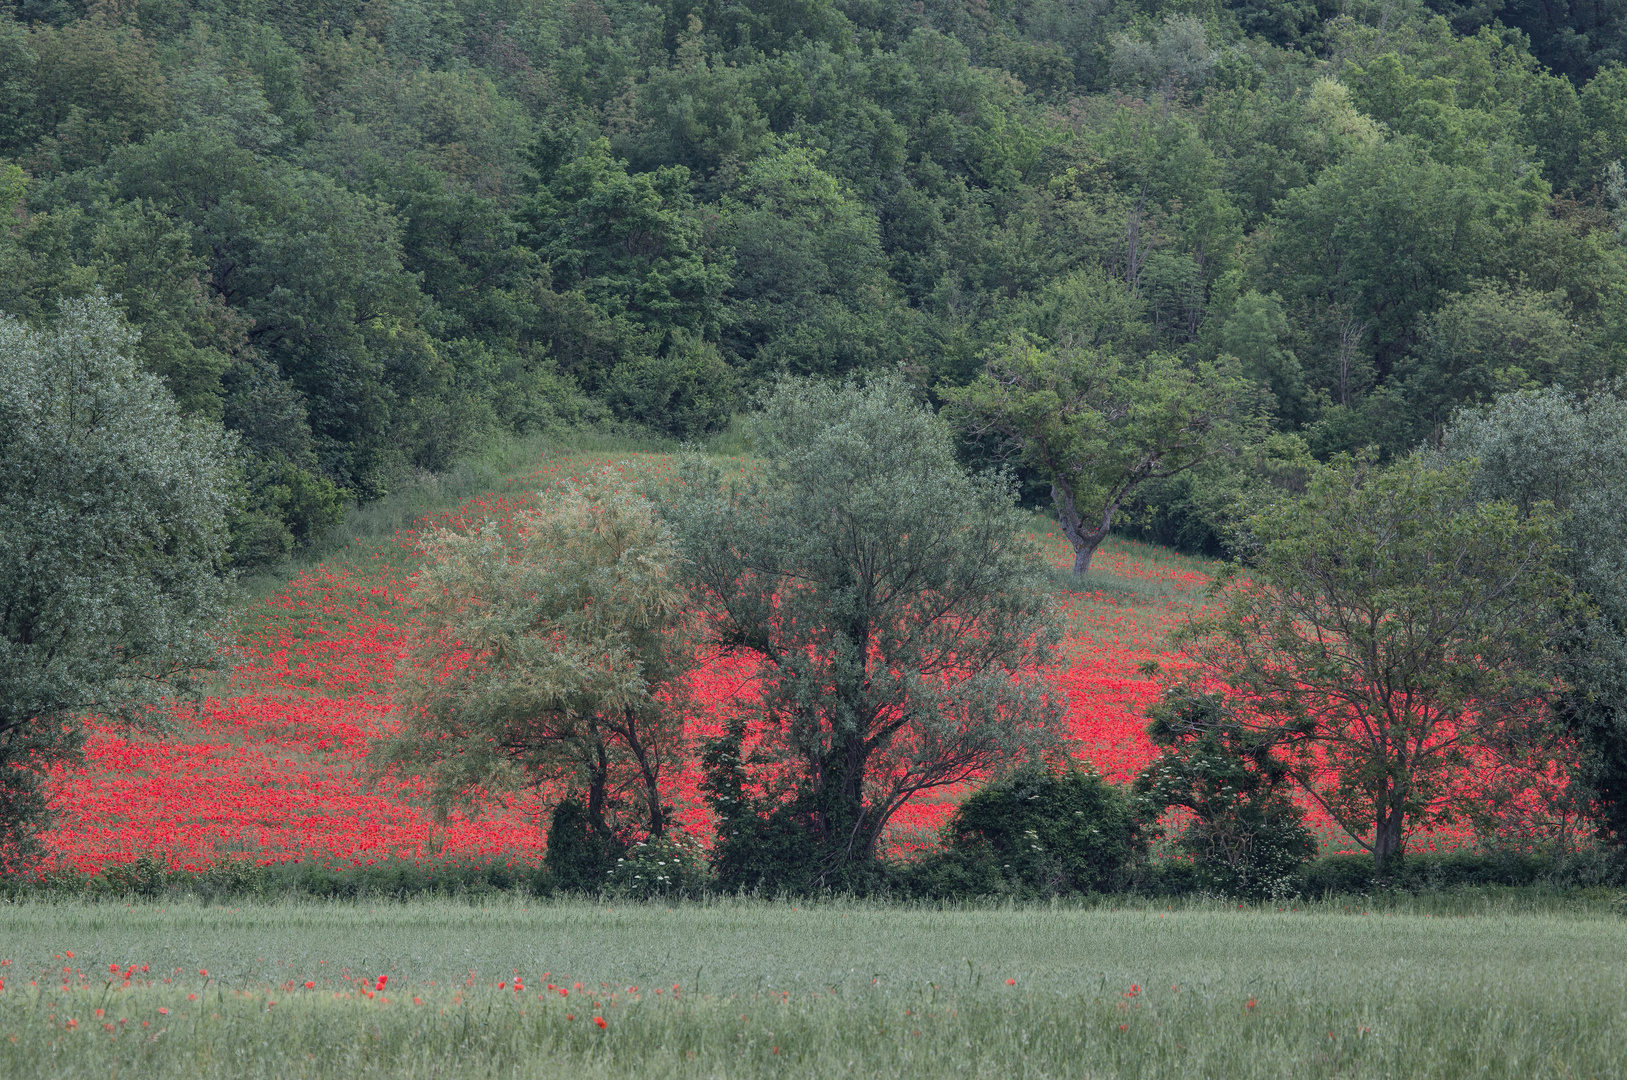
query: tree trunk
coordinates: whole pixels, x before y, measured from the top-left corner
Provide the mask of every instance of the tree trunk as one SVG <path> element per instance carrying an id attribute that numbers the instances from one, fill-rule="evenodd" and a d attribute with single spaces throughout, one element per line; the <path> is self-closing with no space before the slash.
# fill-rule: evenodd
<path id="1" fill-rule="evenodd" d="M 1141 195 L 1133 204 L 1127 217 L 1126 278 L 1127 287 L 1134 293 L 1138 291 L 1140 274 L 1150 252 L 1150 245 L 1142 244 L 1140 235 L 1145 195 Z"/>
<path id="2" fill-rule="evenodd" d="M 1337 379 L 1339 402 L 1342 406 L 1349 404 L 1355 352 L 1361 337 L 1365 330 L 1365 322 L 1348 316 L 1341 325 L 1337 364 L 1338 371 Z"/>
<path id="3" fill-rule="evenodd" d="M 1087 528 L 1081 519 L 1072 493 L 1053 481 L 1052 496 L 1060 524 L 1075 553 L 1073 572 L 1077 576 L 1082 576 L 1089 571 L 1094 553 L 1108 535 L 1117 506 L 1116 501 L 1108 505 L 1098 528 Z"/>
<path id="4" fill-rule="evenodd" d="M 604 815 L 607 800 L 608 778 L 608 761 L 605 746 L 601 740 L 595 744 L 595 758 L 591 768 L 588 798 L 586 810 L 590 828 L 597 837 L 608 838 L 611 834 Z"/>
<path id="5" fill-rule="evenodd" d="M 665 823 L 664 812 L 661 805 L 656 765 L 650 760 L 648 748 L 644 746 L 637 728 L 637 717 L 629 708 L 624 714 L 625 726 L 623 733 L 626 741 L 638 764 L 645 791 L 648 810 L 649 833 L 652 837 L 662 835 Z"/>
<path id="6" fill-rule="evenodd" d="M 1387 872 L 1402 856 L 1402 830 L 1404 814 L 1398 804 L 1382 809 L 1377 818 L 1373 850 L 1376 868 L 1381 872 Z"/>
<path id="7" fill-rule="evenodd" d="M 847 865 L 863 861 L 868 850 L 863 833 L 866 815 L 863 784 L 869 749 L 861 733 L 852 732 L 832 739 L 832 743 L 814 762 L 819 779 L 815 794 L 812 818 L 819 849 L 811 864 L 818 868 L 810 884 L 818 888 L 829 887 Z"/>

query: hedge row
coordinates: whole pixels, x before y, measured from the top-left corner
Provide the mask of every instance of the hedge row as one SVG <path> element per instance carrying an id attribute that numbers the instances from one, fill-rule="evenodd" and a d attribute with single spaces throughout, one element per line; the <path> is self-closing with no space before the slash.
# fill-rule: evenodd
<path id="1" fill-rule="evenodd" d="M 169 871 L 158 858 L 145 857 L 92 875 L 60 874 L 33 881 L 14 879 L 0 885 L 0 893 L 12 899 L 61 897 L 192 896 L 202 899 L 297 896 L 333 900 L 365 898 L 465 897 L 562 894 L 545 867 L 508 862 L 427 864 L 395 862 L 340 869 L 305 863 L 262 866 L 233 861 L 202 871 Z M 1536 855 L 1460 853 L 1410 855 L 1396 873 L 1380 875 L 1369 855 L 1330 855 L 1305 863 L 1279 893 L 1308 899 L 1389 891 L 1420 893 L 1472 887 L 1560 887 L 1614 885 L 1627 881 L 1622 863 L 1608 857 L 1583 855 L 1560 861 Z M 994 883 L 979 880 L 975 889 L 939 860 L 884 865 L 867 891 L 874 897 L 907 900 L 1035 899 L 1045 894 L 1020 882 Z M 1202 893 L 1198 868 L 1188 861 L 1152 861 L 1115 892 L 1150 897 L 1179 897 Z M 618 886 L 605 894 L 625 897 L 642 892 Z M 690 887 L 678 891 L 699 896 L 706 889 Z"/>

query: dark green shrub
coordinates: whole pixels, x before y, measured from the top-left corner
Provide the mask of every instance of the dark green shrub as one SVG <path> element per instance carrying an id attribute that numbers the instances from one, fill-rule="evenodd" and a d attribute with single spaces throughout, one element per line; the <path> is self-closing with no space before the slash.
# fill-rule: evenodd
<path id="1" fill-rule="evenodd" d="M 755 797 L 748 791 L 745 764 L 741 756 L 745 729 L 742 717 L 731 721 L 722 735 L 707 742 L 702 759 L 703 781 L 700 788 L 716 819 L 716 835 L 709 855 L 715 887 L 724 892 L 749 892 L 768 895 L 853 891 L 867 892 L 882 883 L 882 867 L 846 858 L 846 853 L 826 839 L 810 824 L 819 809 L 816 798 L 806 791 L 780 801 L 771 796 Z M 825 807 L 826 814 L 840 813 L 841 807 Z"/>
<path id="2" fill-rule="evenodd" d="M 749 807 L 722 824 L 709 860 L 718 890 L 725 892 L 745 892 L 766 895 L 799 895 L 827 891 L 853 891 L 857 883 L 862 891 L 862 870 L 841 864 L 807 825 L 801 799 L 772 809 Z"/>
<path id="3" fill-rule="evenodd" d="M 1023 774 L 983 787 L 963 802 L 946 828 L 949 850 L 958 856 L 965 881 L 972 882 L 987 879 L 986 864 L 1019 892 L 1053 895 L 1070 892 L 1114 892 L 1128 885 L 1133 865 L 1146 848 L 1129 797 L 1093 773 L 1072 769 L 1060 774 Z"/>
<path id="4" fill-rule="evenodd" d="M 1367 854 L 1328 855 L 1307 863 L 1297 872 L 1299 892 L 1313 899 L 1324 895 L 1355 894 L 1391 889 L 1413 892 L 1431 892 L 1463 888 L 1552 886 L 1557 887 L 1587 886 L 1620 880 L 1619 867 L 1593 858 L 1577 856 L 1556 861 L 1552 856 L 1511 852 L 1481 852 L 1461 851 L 1446 853 L 1417 853 L 1404 856 L 1388 873 L 1380 874 Z"/>
<path id="5" fill-rule="evenodd" d="M 1326 855 L 1302 866 L 1299 872 L 1300 892 L 1315 898 L 1327 894 L 1353 894 L 1371 891 L 1375 887 L 1376 869 L 1372 857 L 1364 854 Z"/>
<path id="6" fill-rule="evenodd" d="M 1150 864 L 1138 884 L 1142 891 L 1153 896 L 1185 896 L 1199 891 L 1207 886 L 1208 882 L 1200 867 L 1195 860 L 1187 858 L 1158 860 Z"/>
<path id="7" fill-rule="evenodd" d="M 576 799 L 568 798 L 560 801 L 554 808 L 547 837 L 544 864 L 556 888 L 566 891 L 597 893 L 606 889 L 617 862 L 627 850 L 620 841 L 594 828 L 588 810 Z"/>
<path id="8" fill-rule="evenodd" d="M 1552 860 L 1535 857 L 1462 851 L 1441 855 L 1417 855 L 1407 858 L 1402 864 L 1400 877 L 1407 887 L 1433 890 L 1467 886 L 1504 885 L 1532 885 L 1539 880 L 1544 870 L 1551 866 Z"/>
<path id="9" fill-rule="evenodd" d="M 737 375 L 714 345 L 676 330 L 665 354 L 638 356 L 617 365 L 611 372 L 605 394 L 618 415 L 679 438 L 696 438 L 717 432 L 727 424 L 737 401 Z"/>
<path id="10" fill-rule="evenodd" d="M 991 847 L 981 844 L 963 848 L 952 848 L 931 852 L 922 857 L 893 864 L 888 891 L 899 899 L 962 900 L 1013 895 L 1020 892 L 1005 875 Z"/>
<path id="11" fill-rule="evenodd" d="M 1134 787 L 1144 818 L 1155 821 L 1173 806 L 1186 812 L 1187 819 L 1176 839 L 1178 849 L 1191 857 L 1194 887 L 1236 896 L 1260 896 L 1296 890 L 1298 867 L 1316 854 L 1315 839 L 1303 823 L 1304 812 L 1289 799 L 1289 769 L 1273 755 L 1274 744 L 1233 723 L 1222 701 L 1216 695 L 1173 695 L 1153 710 L 1148 735 L 1163 752 L 1138 775 Z"/>

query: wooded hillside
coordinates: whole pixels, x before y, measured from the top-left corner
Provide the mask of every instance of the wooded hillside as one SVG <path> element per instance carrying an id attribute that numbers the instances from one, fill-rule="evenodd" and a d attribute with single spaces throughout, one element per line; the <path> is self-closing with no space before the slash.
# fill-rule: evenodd
<path id="1" fill-rule="evenodd" d="M 219 418 L 241 438 L 246 506 L 232 526 L 237 566 L 272 561 L 333 526 L 346 500 L 375 498 L 406 468 L 432 469 L 496 436 L 580 423 L 639 426 L 679 438 L 715 432 L 771 376 L 901 368 L 928 393 L 967 383 L 1013 337 L 1229 371 L 1255 387 L 1273 428 L 1246 452 L 1138 489 L 1128 522 L 1148 537 L 1213 551 L 1221 515 L 1255 484 L 1293 485 L 1309 460 L 1371 443 L 1393 453 L 1436 436 L 1456 408 L 1534 384 L 1583 389 L 1627 366 L 1627 179 L 1627 34 L 1622 5 L 1463 4 L 1054 0 L 665 0 L 313 0 L 309 3 L 21 0 L 0 14 L 0 198 L 13 212 L 0 237 L 0 310 L 48 325 L 62 301 L 104 290 L 141 332 L 140 357 L 190 413 Z"/>

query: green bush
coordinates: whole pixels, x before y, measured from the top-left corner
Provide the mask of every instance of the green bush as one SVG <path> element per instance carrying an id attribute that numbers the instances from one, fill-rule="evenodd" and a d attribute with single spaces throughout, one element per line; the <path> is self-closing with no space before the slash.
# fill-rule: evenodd
<path id="1" fill-rule="evenodd" d="M 1303 823 L 1304 811 L 1289 799 L 1289 768 L 1276 754 L 1273 740 L 1255 735 L 1234 720 L 1220 695 L 1171 693 L 1153 711 L 1147 734 L 1162 752 L 1138 774 L 1133 786 L 1144 818 L 1153 822 L 1173 806 L 1187 815 L 1175 842 L 1178 850 L 1191 857 L 1190 870 L 1184 872 L 1192 887 L 1233 896 L 1257 897 L 1294 891 L 1298 867 L 1317 853 L 1315 839 Z M 1163 835 L 1162 825 L 1153 827 L 1153 835 Z"/>
<path id="2" fill-rule="evenodd" d="M 991 848 L 985 844 L 967 848 L 949 848 L 929 853 L 923 857 L 893 864 L 887 886 L 889 894 L 903 900 L 962 901 L 1018 895 L 1019 891 L 1005 875 Z"/>
<path id="3" fill-rule="evenodd" d="M 737 401 L 737 375 L 713 344 L 676 332 L 671 346 L 664 354 L 639 356 L 617 365 L 610 374 L 605 394 L 618 415 L 675 437 L 689 439 L 715 433 L 727 425 Z"/>
<path id="4" fill-rule="evenodd" d="M 1147 895 L 1161 897 L 1177 897 L 1190 895 L 1208 887 L 1200 866 L 1193 859 L 1183 858 L 1158 860 L 1151 863 L 1138 882 L 1139 888 Z"/>
<path id="5" fill-rule="evenodd" d="M 1116 892 L 1126 887 L 1145 847 L 1130 798 L 1092 773 L 1072 768 L 1060 774 L 1024 773 L 982 788 L 963 802 L 945 829 L 954 862 L 945 862 L 939 871 L 949 884 L 957 879 L 968 884 L 992 879 L 991 869 L 1017 894 L 1050 895 L 1073 892 Z"/>
<path id="6" fill-rule="evenodd" d="M 619 897 L 644 899 L 656 896 L 695 896 L 707 889 L 711 882 L 705 855 L 698 841 L 677 829 L 669 828 L 663 835 L 631 845 L 605 877 L 605 889 Z"/>
<path id="7" fill-rule="evenodd" d="M 565 798 L 554 807 L 546 842 L 547 847 L 544 864 L 556 887 L 565 891 L 597 893 L 605 890 L 607 879 L 626 850 L 618 840 L 594 829 L 586 808 L 575 798 Z"/>
<path id="8" fill-rule="evenodd" d="M 1387 874 L 1379 874 L 1369 854 L 1328 855 L 1305 864 L 1297 874 L 1299 893 L 1310 897 L 1363 893 L 1389 889 L 1411 892 L 1432 892 L 1463 888 L 1504 887 L 1586 887 L 1622 881 L 1623 871 L 1619 862 L 1577 856 L 1557 860 L 1547 855 L 1500 852 L 1460 851 L 1442 854 L 1418 853 L 1407 855 Z"/>
<path id="9" fill-rule="evenodd" d="M 742 756 L 745 719 L 737 716 L 728 723 L 723 734 L 706 742 L 702 759 L 702 795 L 716 816 L 716 834 L 709 856 L 715 886 L 720 892 L 768 895 L 804 895 L 821 892 L 869 892 L 886 883 L 883 866 L 845 859 L 841 848 L 820 836 L 809 824 L 817 809 L 816 797 L 804 791 L 785 801 L 749 795 L 746 761 Z"/>

